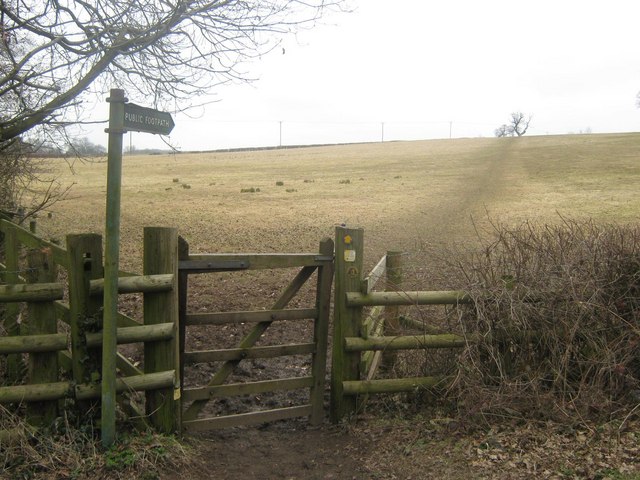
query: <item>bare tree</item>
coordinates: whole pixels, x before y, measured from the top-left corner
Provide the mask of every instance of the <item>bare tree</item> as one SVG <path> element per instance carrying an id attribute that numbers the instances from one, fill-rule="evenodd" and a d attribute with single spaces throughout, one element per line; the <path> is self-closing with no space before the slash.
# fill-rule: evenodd
<path id="1" fill-rule="evenodd" d="M 0 122 L 0 139 L 5 142 L 38 126 L 59 126 L 80 119 L 84 103 L 91 93 L 104 93 L 113 85 L 124 88 L 130 96 L 140 98 L 156 107 L 188 106 L 220 83 L 247 79 L 240 67 L 244 61 L 258 56 L 277 46 L 277 36 L 315 23 L 328 7 L 341 7 L 344 0 L 259 0 L 253 1 L 221 0 L 0 0 L 0 19 L 6 46 L 16 45 L 21 48 L 6 48 L 0 81 L 0 93 L 5 109 Z"/>
<path id="2" fill-rule="evenodd" d="M 518 136 L 519 137 L 525 134 L 529 127 L 532 117 L 530 114 L 527 118 L 522 112 L 513 112 L 509 123 L 502 125 L 494 131 L 496 137 Z"/>
<path id="3" fill-rule="evenodd" d="M 86 110 L 114 86 L 125 89 L 131 100 L 138 99 L 153 107 L 175 111 L 199 104 L 199 98 L 224 82 L 249 80 L 242 67 L 245 62 L 258 57 L 276 47 L 281 36 L 315 24 L 328 9 L 345 9 L 344 0 L 0 0 L 0 162 L 10 161 L 4 153 L 17 147 L 16 139 L 22 138 L 23 143 L 49 141 L 59 145 L 65 138 L 64 127 L 87 120 Z"/>

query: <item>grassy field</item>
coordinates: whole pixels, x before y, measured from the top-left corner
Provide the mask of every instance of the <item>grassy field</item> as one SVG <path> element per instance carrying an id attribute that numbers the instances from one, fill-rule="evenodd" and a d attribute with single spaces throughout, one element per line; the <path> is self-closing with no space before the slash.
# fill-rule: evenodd
<path id="1" fill-rule="evenodd" d="M 562 216 L 608 222 L 636 222 L 640 208 L 640 196 L 636 193 L 640 182 L 640 134 L 619 134 L 444 140 L 351 145 L 263 151 L 142 156 L 128 156 L 124 158 L 122 192 L 122 261 L 125 267 L 138 268 L 143 225 L 176 226 L 196 252 L 303 251 L 314 250 L 322 237 L 333 235 L 334 224 L 344 223 L 365 228 L 367 259 L 371 264 L 387 249 L 415 250 L 427 242 L 435 245 L 468 242 L 474 234 L 474 225 L 486 226 L 489 221 L 513 224 L 524 220 L 558 222 Z M 38 227 L 44 235 L 63 239 L 66 233 L 103 232 L 105 219 L 106 162 L 76 163 L 73 174 L 63 161 L 57 167 L 62 183 L 76 183 L 68 199 L 54 206 L 52 219 L 41 216 Z M 259 192 L 241 193 L 254 187 Z"/>
<path id="2" fill-rule="evenodd" d="M 637 223 L 640 206 L 640 134 L 618 134 L 401 142 L 245 152 L 211 153 L 124 157 L 122 197 L 122 268 L 140 270 L 143 226 L 174 226 L 190 242 L 192 252 L 298 252 L 315 250 L 321 238 L 333 235 L 334 225 L 344 223 L 365 228 L 365 264 L 370 268 L 387 249 L 412 251 L 414 266 L 426 270 L 415 277 L 429 280 L 415 286 L 424 290 L 435 286 L 436 256 L 456 244 L 473 247 L 475 236 L 497 222 L 513 226 L 524 221 L 558 223 L 564 218 L 623 223 Z M 477 430 L 467 434 L 450 418 L 412 417 L 407 402 L 394 402 L 386 419 L 370 416 L 348 425 L 311 430 L 294 423 L 211 433 L 189 459 L 188 478 L 351 478 L 358 479 L 431 478 L 638 478 L 638 429 L 622 434 L 613 425 L 602 431 L 529 422 L 522 425 Z M 63 239 L 67 233 L 103 232 L 105 220 L 106 162 L 76 163 L 73 174 L 64 161 L 53 164 L 63 184 L 75 183 L 69 198 L 53 206 L 51 218 L 41 214 L 37 228 L 43 236 Z M 207 285 L 189 283 L 190 307 L 211 311 L 258 308 L 253 302 L 258 293 L 269 306 L 287 282 L 277 274 L 221 273 Z M 234 329 L 201 330 L 187 332 L 188 347 L 235 346 L 239 337 Z M 282 322 L 271 327 L 267 333 L 284 342 L 298 343 L 304 332 Z M 186 375 L 189 385 L 210 377 L 211 371 L 202 368 Z M 170 480 L 186 477 L 183 470 L 164 474 L 160 478 Z M 457 288 L 443 271 L 444 287 Z M 277 364 L 278 372 L 299 364 Z M 250 365 L 251 374 L 266 367 Z"/>

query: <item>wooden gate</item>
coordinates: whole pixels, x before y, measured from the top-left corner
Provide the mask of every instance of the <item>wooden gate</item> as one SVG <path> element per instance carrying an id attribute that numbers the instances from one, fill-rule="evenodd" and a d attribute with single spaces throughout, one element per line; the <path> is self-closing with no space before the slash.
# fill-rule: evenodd
<path id="1" fill-rule="evenodd" d="M 195 363 L 222 362 L 205 387 L 190 388 L 182 383 L 181 388 L 182 416 L 182 430 L 192 432 L 235 426 L 260 423 L 289 418 L 309 416 L 311 424 L 320 424 L 324 416 L 323 398 L 324 394 L 328 328 L 334 264 L 333 241 L 329 239 L 322 240 L 318 253 L 296 254 L 189 254 L 189 247 L 186 241 L 180 239 L 179 285 L 180 299 L 180 347 L 181 379 L 184 379 L 184 367 Z M 188 279 L 190 274 L 272 269 L 299 268 L 298 272 L 276 301 L 265 310 L 203 313 L 190 313 L 188 306 Z M 242 413 L 201 418 L 203 409 L 211 399 L 241 395 L 258 395 L 270 392 L 309 388 L 309 400 L 307 404 Z M 243 360 L 249 360 L 311 354 L 311 375 L 288 378 L 237 383 L 226 383 L 232 374 Z M 188 327 L 198 325 L 210 325 L 213 329 L 225 324 L 242 324 L 255 324 L 235 348 L 200 351 L 185 351 L 185 340 Z M 260 346 L 255 345 L 273 322 L 284 320 L 300 320 L 313 319 L 313 338 L 306 343 Z M 317 270 L 315 302 L 308 308 L 287 308 L 290 302 Z"/>

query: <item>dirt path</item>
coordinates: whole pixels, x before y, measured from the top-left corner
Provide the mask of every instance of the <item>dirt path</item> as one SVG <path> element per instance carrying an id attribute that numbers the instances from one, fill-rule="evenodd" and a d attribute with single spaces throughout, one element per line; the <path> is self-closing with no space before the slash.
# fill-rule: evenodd
<path id="1" fill-rule="evenodd" d="M 209 433 L 195 438 L 193 448 L 199 451 L 189 469 L 169 474 L 162 480 L 175 480 L 187 478 L 197 480 L 216 478 L 228 480 L 252 479 L 271 480 L 296 480 L 300 479 L 323 480 L 407 479 L 412 478 L 469 478 L 472 471 L 464 456 L 464 449 L 458 448 L 455 434 L 444 438 L 440 433 L 430 438 L 422 427 L 412 431 L 402 422 L 387 423 L 371 419 L 354 425 L 342 426 L 325 425 L 320 428 L 307 427 L 302 421 L 280 422 L 258 428 L 239 428 Z"/>

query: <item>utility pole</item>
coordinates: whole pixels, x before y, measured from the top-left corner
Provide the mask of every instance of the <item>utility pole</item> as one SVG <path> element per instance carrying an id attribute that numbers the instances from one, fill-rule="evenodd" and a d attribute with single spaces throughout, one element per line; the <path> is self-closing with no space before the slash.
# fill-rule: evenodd
<path id="1" fill-rule="evenodd" d="M 384 142 L 384 122 L 381 122 L 381 142 Z"/>
<path id="2" fill-rule="evenodd" d="M 279 121 L 279 147 L 282 147 L 282 125 L 283 121 Z"/>
<path id="3" fill-rule="evenodd" d="M 450 121 L 449 124 L 449 137 L 451 140 L 452 136 L 452 123 L 454 122 Z"/>

